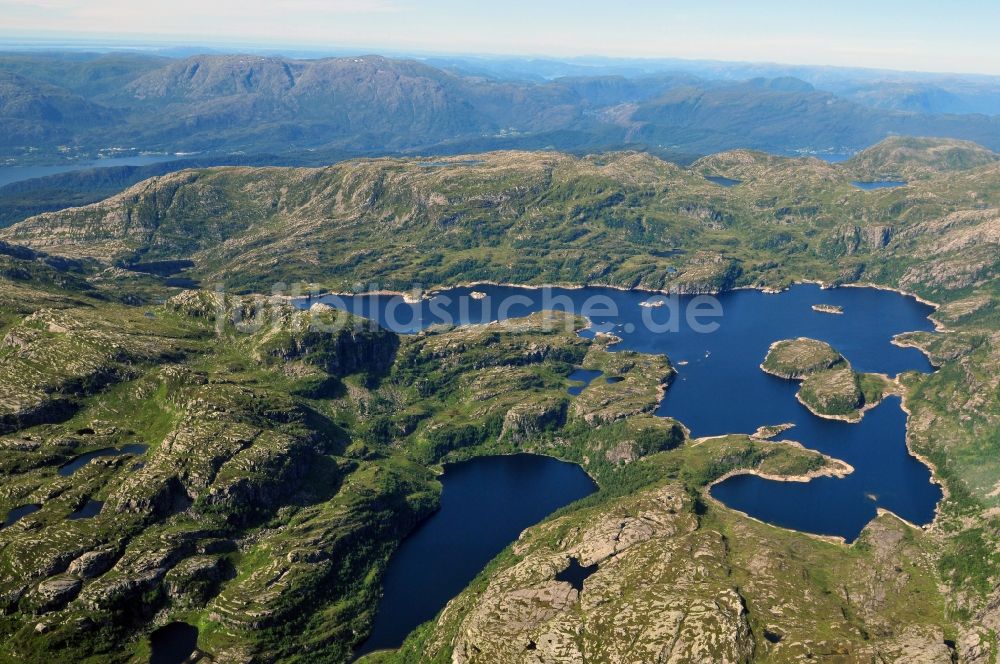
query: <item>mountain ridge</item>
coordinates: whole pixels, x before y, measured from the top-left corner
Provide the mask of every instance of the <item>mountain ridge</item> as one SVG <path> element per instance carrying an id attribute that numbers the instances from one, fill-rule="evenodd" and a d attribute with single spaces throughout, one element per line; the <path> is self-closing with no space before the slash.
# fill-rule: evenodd
<path id="1" fill-rule="evenodd" d="M 8 94 L 40 101 L 58 94 L 91 105 L 93 122 L 79 122 L 58 133 L 9 123 L 19 120 L 13 112 L 0 113 L 8 122 L 0 131 L 0 143 L 13 155 L 41 151 L 55 157 L 61 148 L 91 153 L 117 145 L 141 150 L 279 152 L 307 149 L 342 149 L 363 153 L 401 151 L 452 153 L 484 150 L 551 147 L 578 152 L 609 150 L 625 146 L 668 153 L 706 153 L 741 147 L 777 151 L 852 151 L 893 134 L 934 135 L 974 140 L 1000 150 L 1000 116 L 902 112 L 865 106 L 792 77 L 754 78 L 741 82 L 708 80 L 681 73 L 663 73 L 639 77 L 576 77 L 534 82 L 496 79 L 436 68 L 419 61 L 370 55 L 309 60 L 254 55 L 198 55 L 179 60 L 147 62 L 109 58 L 76 63 L 60 76 L 46 59 L 37 60 L 38 80 L 25 78 L 33 70 L 29 58 L 0 57 L 0 71 L 6 71 Z"/>

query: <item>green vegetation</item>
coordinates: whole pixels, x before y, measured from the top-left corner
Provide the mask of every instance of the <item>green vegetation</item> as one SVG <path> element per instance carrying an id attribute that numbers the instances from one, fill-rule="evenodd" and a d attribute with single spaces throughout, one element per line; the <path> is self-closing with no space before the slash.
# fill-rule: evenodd
<path id="1" fill-rule="evenodd" d="M 761 367 L 765 372 L 788 379 L 803 379 L 814 373 L 828 370 L 833 368 L 846 366 L 846 360 L 826 342 L 805 338 L 777 342 L 772 345 Z"/>
<path id="2" fill-rule="evenodd" d="M 653 478 L 626 480 L 624 466 L 647 454 L 681 445 L 686 434 L 674 421 L 629 415 L 653 409 L 671 369 L 664 359 L 631 354 L 614 355 L 575 334 L 584 321 L 552 312 L 483 327 L 432 331 L 405 339 L 320 306 L 304 313 L 277 302 L 188 290 L 153 308 L 130 307 L 93 300 L 40 309 L 9 325 L 0 360 L 5 380 L 4 421 L 15 434 L 0 438 L 0 458 L 10 479 L 0 496 L 1 511 L 37 501 L 44 508 L 0 533 L 0 589 L 8 614 L 1 622 L 7 656 L 36 660 L 54 656 L 126 660 L 130 651 L 117 646 L 151 631 L 146 616 L 158 612 L 199 625 L 201 647 L 222 658 L 248 652 L 290 660 L 305 645 L 329 661 L 343 660 L 371 622 L 384 566 L 399 540 L 436 507 L 439 485 L 429 465 L 491 452 L 536 451 L 578 460 L 620 494 Z M 600 398 L 582 414 L 568 408 L 565 377 L 582 362 L 604 367 L 624 380 L 603 386 Z M 91 463 L 67 479 L 55 470 L 81 453 L 139 440 L 150 446 L 146 454 Z M 91 498 L 106 503 L 94 519 L 67 521 L 65 517 Z M 100 622 L 107 628 L 80 632 L 80 620 Z M 250 319 L 260 326 L 248 334 L 238 327 Z"/>
<path id="3" fill-rule="evenodd" d="M 864 405 L 862 393 L 857 375 L 848 367 L 811 374 L 803 380 L 797 397 L 815 413 L 830 417 L 856 417 L 860 407 Z"/>
<path id="4" fill-rule="evenodd" d="M 997 154 L 971 142 L 936 138 L 892 137 L 854 157 L 850 162 L 859 179 L 866 181 L 901 180 L 905 181 L 934 176 L 937 172 L 962 170 L 995 164 L 998 159 Z"/>
<path id="5" fill-rule="evenodd" d="M 528 530 L 436 619 L 415 632 L 401 652 L 371 656 L 374 661 L 653 660 L 673 653 L 680 659 L 901 661 L 918 653 L 942 661 L 979 652 L 994 658 L 1000 537 L 1000 415 L 996 225 L 1000 180 L 995 161 L 918 155 L 923 175 L 904 189 L 862 193 L 849 185 L 853 167 L 735 152 L 705 158 L 688 171 L 640 154 L 611 154 L 578 159 L 556 154 L 498 153 L 430 169 L 411 161 L 368 161 L 322 169 L 209 169 L 166 176 L 92 207 L 39 216 L 4 232 L 0 262 L 0 513 L 32 503 L 43 507 L 0 533 L 0 659 L 18 661 L 126 661 L 147 656 L 153 626 L 180 619 L 200 627 L 199 646 L 219 661 L 343 661 L 370 626 L 385 566 L 398 542 L 438 505 L 440 464 L 489 453 L 538 452 L 581 463 L 601 490 Z M 816 411 L 849 418 L 887 394 L 900 393 L 910 414 L 907 443 L 933 466 L 948 495 L 930 533 L 882 514 L 852 547 L 759 523 L 716 504 L 705 487 L 730 472 L 753 472 L 789 479 L 845 472 L 840 463 L 803 448 L 741 435 L 691 441 L 682 423 L 652 415 L 674 372 L 667 358 L 612 350 L 574 333 L 584 322 L 552 311 L 485 326 L 432 329 L 405 339 L 350 318 L 331 332 L 331 310 L 296 311 L 276 298 L 171 289 L 163 278 L 122 267 L 161 260 L 194 262 L 184 276 L 263 293 L 278 279 L 342 288 L 361 282 L 403 288 L 482 280 L 594 283 L 701 291 L 748 285 L 780 287 L 800 278 L 875 282 L 940 299 L 941 332 L 900 335 L 896 343 L 922 348 L 940 369 L 888 378 L 857 373 L 828 345 L 809 340 L 779 341 L 764 360 L 764 369 L 803 381 L 799 396 Z M 67 477 L 57 470 L 81 454 L 131 443 L 148 444 L 146 453 L 100 458 Z M 554 578 L 572 559 L 599 566 L 582 595 Z M 567 394 L 568 375 L 579 366 L 604 372 L 577 397 Z M 94 519 L 66 519 L 92 499 L 104 502 Z M 703 171 L 742 180 L 728 190 L 703 180 Z"/>
<path id="6" fill-rule="evenodd" d="M 801 380 L 801 386 L 797 395 L 799 401 L 818 416 L 859 422 L 865 408 L 878 404 L 888 392 L 895 391 L 895 383 L 885 376 L 855 372 L 843 356 L 825 342 L 806 338 L 778 341 L 772 345 L 761 367 L 766 372 L 782 378 Z"/>
<path id="7" fill-rule="evenodd" d="M 745 286 L 780 288 L 804 277 L 834 283 L 869 281 L 896 286 L 936 298 L 977 288 L 995 276 L 998 262 L 989 242 L 992 206 L 1000 195 L 996 162 L 962 170 L 938 171 L 901 189 L 866 192 L 851 186 L 852 167 L 738 151 L 705 157 L 686 170 L 643 154 L 622 153 L 576 158 L 555 153 L 493 153 L 467 158 L 445 158 L 433 169 L 416 160 L 363 160 L 320 169 L 219 168 L 185 171 L 146 181 L 107 201 L 82 208 L 37 216 L 0 233 L 0 238 L 53 253 L 92 258 L 122 266 L 157 260 L 190 260 L 195 265 L 180 275 L 240 291 L 270 293 L 274 287 L 350 291 L 360 283 L 398 290 L 473 282 L 604 284 L 694 293 Z M 701 177 L 705 170 L 742 180 L 739 187 L 721 188 Z"/>
<path id="8" fill-rule="evenodd" d="M 666 653 L 696 660 L 799 659 L 838 657 L 859 662 L 876 653 L 896 659 L 908 651 L 948 655 L 939 618 L 943 604 L 925 557 L 931 543 L 887 515 L 870 524 L 857 544 L 850 548 L 761 524 L 729 511 L 703 495 L 705 485 L 730 470 L 749 469 L 779 475 L 830 471 L 820 455 L 792 446 L 733 436 L 695 441 L 673 451 L 654 454 L 629 466 L 630 472 L 658 477 L 654 481 L 613 499 L 592 497 L 528 530 L 433 621 L 416 630 L 397 653 L 369 655 L 364 662 L 526 662 L 542 656 L 564 661 L 613 661 L 620 657 L 652 662 Z M 553 579 L 571 557 L 597 568 L 580 594 Z M 638 638 L 618 639 L 619 629 Z"/>

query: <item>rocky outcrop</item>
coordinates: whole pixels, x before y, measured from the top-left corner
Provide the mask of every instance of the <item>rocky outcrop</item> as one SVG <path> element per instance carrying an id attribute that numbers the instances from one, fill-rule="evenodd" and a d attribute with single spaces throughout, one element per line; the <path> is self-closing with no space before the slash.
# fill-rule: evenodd
<path id="1" fill-rule="evenodd" d="M 881 401 L 885 394 L 899 390 L 895 382 L 885 376 L 874 374 L 862 374 L 855 372 L 845 358 L 824 342 L 806 338 L 793 339 L 773 343 L 761 367 L 764 372 L 786 379 L 803 381 L 795 397 L 814 414 L 820 417 L 856 422 L 861 420 L 866 409 L 872 407 Z"/>
<path id="2" fill-rule="evenodd" d="M 824 415 L 852 413 L 864 406 L 864 398 L 856 374 L 850 367 L 846 367 L 811 373 L 803 380 L 798 395 L 799 400 L 806 405 L 816 414 Z"/>
<path id="3" fill-rule="evenodd" d="M 79 579 L 69 576 L 55 576 L 47 579 L 38 585 L 22 602 L 22 608 L 38 613 L 47 613 L 62 608 L 78 595 L 82 587 L 82 583 Z"/>
<path id="4" fill-rule="evenodd" d="M 166 594 L 175 602 L 186 601 L 197 606 L 205 603 L 213 595 L 217 585 L 222 580 L 224 572 L 222 559 L 216 556 L 193 556 L 182 561 L 167 573 L 164 579 L 164 586 Z"/>
<path id="5" fill-rule="evenodd" d="M 675 373 L 668 359 L 661 355 L 649 355 L 626 351 L 611 352 L 603 345 L 599 344 L 590 349 L 583 362 L 584 368 L 603 371 L 604 377 L 593 382 L 573 399 L 573 413 L 592 426 L 619 421 L 631 416 L 654 412 Z"/>
<path id="6" fill-rule="evenodd" d="M 101 576 L 113 566 L 119 553 L 112 547 L 104 547 L 86 553 L 75 560 L 68 566 L 67 573 L 82 579 L 92 579 Z"/>
<path id="7" fill-rule="evenodd" d="M 503 420 L 502 428 L 499 439 L 506 440 L 516 444 L 529 440 L 545 431 L 554 429 L 560 426 L 565 422 L 567 411 L 567 400 L 562 398 L 549 398 L 542 400 L 518 404 L 508 410 Z"/>

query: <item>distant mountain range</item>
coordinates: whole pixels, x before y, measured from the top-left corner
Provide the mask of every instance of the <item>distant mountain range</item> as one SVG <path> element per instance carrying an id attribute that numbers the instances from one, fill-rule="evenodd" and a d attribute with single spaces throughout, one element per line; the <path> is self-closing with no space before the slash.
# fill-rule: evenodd
<path id="1" fill-rule="evenodd" d="M 275 56 L 204 55 L 175 59 L 137 54 L 14 54 L 0 57 L 0 155 L 14 157 L 85 153 L 115 147 L 176 152 L 282 153 L 305 150 L 334 150 L 357 154 L 455 153 L 473 150 L 554 148 L 578 152 L 626 147 L 650 150 L 662 155 L 701 154 L 738 147 L 780 152 L 852 152 L 894 134 L 937 136 L 971 140 L 1000 150 L 1000 117 L 979 113 L 940 113 L 938 109 L 991 108 L 992 80 L 964 82 L 966 92 L 919 79 L 880 84 L 870 77 L 811 77 L 841 91 L 827 91 L 800 77 L 779 75 L 733 80 L 733 71 L 702 67 L 698 73 L 668 72 L 560 76 L 535 80 L 514 72 L 479 71 L 469 62 L 442 62 L 440 68 L 422 62 L 373 56 L 294 60 Z M 605 71 L 578 66 L 567 71 Z"/>

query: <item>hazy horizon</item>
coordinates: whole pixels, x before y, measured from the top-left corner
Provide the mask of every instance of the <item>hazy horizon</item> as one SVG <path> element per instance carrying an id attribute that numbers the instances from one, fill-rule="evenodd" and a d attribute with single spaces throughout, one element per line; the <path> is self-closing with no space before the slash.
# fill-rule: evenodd
<path id="1" fill-rule="evenodd" d="M 802 66 L 859 68 L 928 73 L 1000 75 L 1000 49 L 994 48 L 993 26 L 1000 24 L 1000 5 L 970 0 L 943 7 L 935 3 L 888 0 L 877 5 L 850 0 L 835 7 L 805 7 L 777 0 L 748 5 L 716 1 L 693 7 L 639 0 L 628 11 L 591 1 L 535 3 L 512 0 L 500 6 L 468 6 L 453 0 L 432 0 L 419 5 L 413 0 L 294 0 L 200 3 L 184 0 L 137 5 L 113 0 L 94 5 L 83 0 L 0 0 L 0 43 L 5 47 L 75 48 L 87 44 L 154 50 L 172 47 L 300 52 L 513 58 L 666 60 L 675 59 Z"/>

